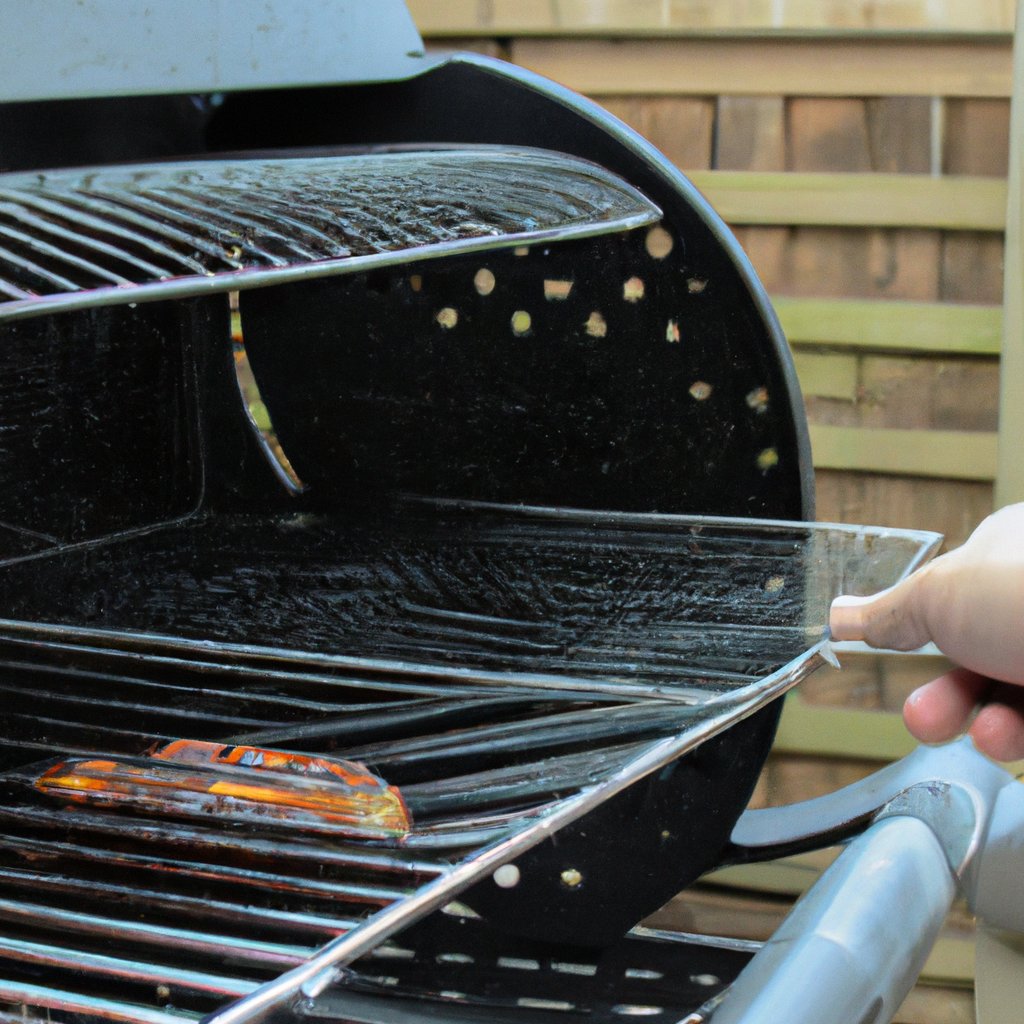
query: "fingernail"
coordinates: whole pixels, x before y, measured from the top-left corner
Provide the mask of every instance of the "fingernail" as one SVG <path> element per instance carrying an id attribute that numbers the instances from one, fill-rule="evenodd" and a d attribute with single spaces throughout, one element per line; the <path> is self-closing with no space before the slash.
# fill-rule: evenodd
<path id="1" fill-rule="evenodd" d="M 918 687 L 907 696 L 904 703 L 904 708 L 908 707 L 913 708 L 919 703 L 923 695 L 923 691 L 924 687 Z"/>

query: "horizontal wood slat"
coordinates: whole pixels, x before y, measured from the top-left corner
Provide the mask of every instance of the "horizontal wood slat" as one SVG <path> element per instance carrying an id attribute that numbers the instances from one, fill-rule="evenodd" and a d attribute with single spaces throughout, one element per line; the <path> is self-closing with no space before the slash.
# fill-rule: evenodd
<path id="1" fill-rule="evenodd" d="M 506 35 L 529 34 L 646 33 L 659 34 L 726 31 L 781 31 L 820 32 L 1010 33 L 1013 26 L 1012 0 L 947 0 L 939 5 L 927 0 L 873 3 L 857 0 L 739 0 L 709 3 L 705 0 L 408 0 L 408 6 L 424 35 L 492 33 Z"/>
<path id="2" fill-rule="evenodd" d="M 812 423 L 809 428 L 815 468 L 932 477 L 959 480 L 993 480 L 996 472 L 997 435 L 992 432 L 982 432 L 846 427 Z"/>
<path id="3" fill-rule="evenodd" d="M 679 39 L 636 40 L 580 39 L 515 39 L 511 46 L 511 60 L 577 90 L 593 96 L 639 94 L 711 95 L 900 96 L 1008 97 L 1011 89 L 1011 41 L 855 40 L 771 39 Z"/>
<path id="4" fill-rule="evenodd" d="M 1004 180 L 979 177 L 933 177 L 928 175 L 857 173 L 852 174 L 709 171 L 688 171 L 688 175 L 726 222 L 737 225 L 901 227 L 983 231 L 1001 231 L 1005 223 L 1007 190 Z"/>
<path id="5" fill-rule="evenodd" d="M 795 692 L 787 697 L 773 748 L 774 752 L 891 762 L 912 752 L 918 745 L 907 731 L 899 714 L 849 708 L 815 706 L 807 703 Z"/>
<path id="6" fill-rule="evenodd" d="M 902 302 L 856 299 L 827 299 L 772 296 L 772 302 L 790 344 L 836 345 L 861 350 L 990 356 L 999 356 L 1003 316 L 1000 307 L 956 303 Z"/>
<path id="7" fill-rule="evenodd" d="M 797 350 L 793 352 L 793 360 L 802 393 L 805 397 L 812 396 L 818 398 L 836 399 L 852 403 L 856 401 L 859 378 L 858 358 L 854 355 Z"/>

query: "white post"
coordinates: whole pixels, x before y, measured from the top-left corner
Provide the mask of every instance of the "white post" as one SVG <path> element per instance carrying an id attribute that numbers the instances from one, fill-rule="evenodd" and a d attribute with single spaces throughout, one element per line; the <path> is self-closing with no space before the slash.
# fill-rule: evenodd
<path id="1" fill-rule="evenodd" d="M 995 499 L 996 507 L 1024 500 L 1024 227 L 1021 222 L 1024 217 L 1024 0 L 1018 0 L 1015 34 L 1008 177 L 1008 196 L 1004 264 L 1004 316 L 1000 378 L 999 444 Z"/>

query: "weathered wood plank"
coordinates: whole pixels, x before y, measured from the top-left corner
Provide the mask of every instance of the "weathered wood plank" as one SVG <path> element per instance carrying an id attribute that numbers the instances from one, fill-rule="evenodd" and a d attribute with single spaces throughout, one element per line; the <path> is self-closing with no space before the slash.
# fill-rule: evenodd
<path id="1" fill-rule="evenodd" d="M 910 753 L 918 745 L 904 727 L 901 715 L 877 711 L 809 705 L 795 693 L 788 696 L 773 748 L 775 752 L 838 758 L 851 758 L 889 762 Z"/>
<path id="2" fill-rule="evenodd" d="M 1009 33 L 1013 26 L 1012 0 L 948 0 L 938 5 L 928 0 L 829 0 L 737 0 L 709 3 L 705 0 L 407 0 L 414 18 L 424 34 L 473 34 L 488 32 L 504 35 L 528 34 L 660 33 L 730 31 L 875 32 L 955 33 L 974 34 Z"/>
<path id="3" fill-rule="evenodd" d="M 700 39 L 513 39 L 510 55 L 515 62 L 591 96 L 635 94 L 790 96 L 954 96 L 1007 97 L 1011 87 L 1011 47 L 1009 41 L 976 40 L 972 41 L 875 39 L 867 40 L 773 38 L 769 46 L 763 37 Z"/>
<path id="4" fill-rule="evenodd" d="M 996 434 L 989 432 L 944 431 L 848 427 L 811 423 L 810 430 L 814 466 L 824 468 L 961 480 L 988 481 L 994 479 L 996 468 Z"/>
<path id="5" fill-rule="evenodd" d="M 1003 314 L 999 306 L 945 303 L 894 302 L 860 299 L 827 299 L 773 296 L 772 301 L 788 339 L 793 344 L 817 344 L 839 345 L 856 349 L 979 355 L 999 355 Z"/>
<path id="6" fill-rule="evenodd" d="M 939 169 L 933 158 L 938 149 L 932 132 L 939 127 L 933 124 L 933 98 L 897 96 L 866 99 L 865 104 L 872 169 L 883 172 L 934 173 Z"/>
<path id="7" fill-rule="evenodd" d="M 932 173 L 932 150 L 933 104 L 931 98 L 910 96 L 865 98 L 831 97 L 792 97 L 787 100 L 786 130 L 788 170 L 799 172 L 847 172 Z"/>
<path id="8" fill-rule="evenodd" d="M 917 430 L 964 432 L 996 432 L 998 424 L 996 397 L 999 385 L 999 369 L 997 361 L 992 359 L 898 357 L 869 354 L 862 357 L 856 420 L 835 421 L 863 427 L 887 427 Z M 821 423 L 830 421 L 819 416 Z"/>
<path id="9" fill-rule="evenodd" d="M 622 97 L 608 96 L 602 98 L 602 105 L 659 148 L 677 167 L 711 168 L 715 115 L 714 99 L 673 96 L 646 97 L 626 96 Z"/>
<path id="10" fill-rule="evenodd" d="M 940 297 L 939 265 L 942 248 L 942 233 L 934 230 L 887 228 L 738 226 L 734 231 L 770 294 L 797 297 L 862 298 L 915 301 L 937 301 Z"/>
<path id="11" fill-rule="evenodd" d="M 980 521 L 993 510 L 993 487 L 991 482 L 956 481 L 922 477 L 906 477 L 874 473 L 819 469 L 816 473 L 817 514 L 820 519 L 830 521 L 870 523 L 884 526 L 927 529 L 943 534 L 949 547 L 960 545 Z"/>
<path id="12" fill-rule="evenodd" d="M 787 170 L 797 172 L 868 172 L 878 169 L 873 166 L 867 121 L 866 102 L 862 99 L 841 97 L 819 98 L 794 97 L 788 100 L 786 124 Z"/>
<path id="13" fill-rule="evenodd" d="M 852 355 L 797 350 L 793 354 L 794 363 L 801 390 L 805 397 L 811 396 L 853 402 L 857 399 L 859 369 L 857 357 Z"/>
<path id="14" fill-rule="evenodd" d="M 911 655 L 876 651 L 859 644 L 847 643 L 836 648 L 841 668 L 822 667 L 802 682 L 796 692 L 805 708 L 836 708 L 900 714 L 906 699 L 915 689 L 948 670 L 952 665 L 944 656 L 915 653 Z"/>
<path id="15" fill-rule="evenodd" d="M 943 137 L 942 173 L 955 175 L 990 176 L 1005 178 L 1007 174 L 1009 154 L 1009 102 L 1001 99 L 950 99 L 945 102 L 945 128 Z"/>
<path id="16" fill-rule="evenodd" d="M 938 297 L 945 301 L 956 302 L 1002 304 L 1003 254 L 1003 238 L 999 234 L 971 232 L 954 232 L 943 235 Z"/>
<path id="17" fill-rule="evenodd" d="M 937 177 L 905 174 L 777 173 L 717 171 L 693 171 L 689 176 L 727 223 L 746 225 L 813 225 L 935 228 L 951 230 L 1001 231 L 1005 226 L 1007 191 L 1004 181 L 982 177 Z"/>
<path id="18" fill-rule="evenodd" d="M 785 123 L 785 99 L 780 97 L 720 96 L 717 101 L 714 168 L 725 170 L 781 171 L 786 169 Z"/>

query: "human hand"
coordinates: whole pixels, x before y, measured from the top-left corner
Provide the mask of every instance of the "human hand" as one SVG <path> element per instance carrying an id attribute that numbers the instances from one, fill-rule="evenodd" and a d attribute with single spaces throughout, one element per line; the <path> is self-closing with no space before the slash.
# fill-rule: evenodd
<path id="1" fill-rule="evenodd" d="M 875 647 L 911 650 L 931 641 L 960 667 L 912 692 L 904 705 L 904 718 L 911 733 L 924 742 L 939 742 L 951 739 L 967 728 L 978 749 L 997 760 L 1024 759 L 1024 504 L 1010 505 L 985 519 L 961 547 L 934 560 L 896 586 L 871 597 L 839 597 L 832 605 L 830 628 L 835 640 L 862 640 Z"/>

